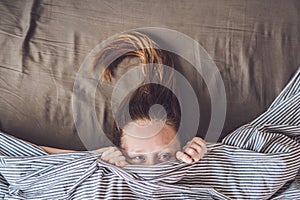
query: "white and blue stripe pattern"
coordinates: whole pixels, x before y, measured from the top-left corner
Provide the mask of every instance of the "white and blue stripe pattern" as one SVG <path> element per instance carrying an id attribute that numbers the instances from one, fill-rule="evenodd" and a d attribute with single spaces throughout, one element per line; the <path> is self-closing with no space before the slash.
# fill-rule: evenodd
<path id="1" fill-rule="evenodd" d="M 33 145 L 2 133 L 0 135 L 0 199 L 7 199 L 121 199 L 246 199 L 300 199 L 300 74 L 300 69 L 294 77 L 265 113 L 252 122 L 241 127 L 229 135 L 220 144 L 208 144 L 209 152 L 201 161 L 190 165 L 175 161 L 169 162 L 154 166 L 128 166 L 122 169 L 98 160 L 99 155 L 89 152 L 49 155 Z"/>

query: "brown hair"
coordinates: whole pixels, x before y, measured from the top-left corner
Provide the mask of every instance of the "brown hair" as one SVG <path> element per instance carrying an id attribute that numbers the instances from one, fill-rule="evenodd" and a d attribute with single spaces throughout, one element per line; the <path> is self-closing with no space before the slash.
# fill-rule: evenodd
<path id="1" fill-rule="evenodd" d="M 96 70 L 96 67 L 100 67 L 101 73 L 101 81 L 111 81 L 114 77 L 114 72 L 118 66 L 119 63 L 126 57 L 135 57 L 139 58 L 143 68 L 143 73 L 145 77 L 145 81 L 155 78 L 165 85 L 172 85 L 174 84 L 172 79 L 173 75 L 169 73 L 167 74 L 162 65 L 165 65 L 174 68 L 174 63 L 173 58 L 171 54 L 161 49 L 158 44 L 151 39 L 146 35 L 142 33 L 134 31 L 136 32 L 123 33 L 118 36 L 108 43 L 95 57 L 93 65 L 92 70 Z"/>
<path id="2" fill-rule="evenodd" d="M 141 86 L 133 92 L 128 95 L 122 102 L 116 114 L 115 119 L 115 130 L 114 134 L 110 135 L 110 139 L 116 146 L 120 146 L 120 139 L 122 135 L 122 130 L 129 122 L 137 120 L 149 120 L 153 119 L 158 120 L 166 119 L 166 124 L 174 128 L 175 131 L 178 131 L 180 123 L 181 116 L 180 105 L 178 100 L 175 94 L 169 89 L 161 85 L 152 83 L 145 85 Z M 155 109 L 149 114 L 150 108 L 157 104 L 163 106 L 164 110 L 160 109 Z"/>
<path id="3" fill-rule="evenodd" d="M 145 34 L 138 32 L 130 32 L 121 34 L 108 43 L 95 57 L 92 70 L 95 71 L 99 66 L 101 71 L 101 81 L 111 82 L 114 77 L 114 73 L 121 61 L 127 57 L 135 57 L 139 58 L 142 65 L 145 78 L 144 84 L 128 95 L 122 102 L 116 114 L 114 123 L 115 127 L 115 131 L 113 133 L 109 133 L 107 136 L 116 146 L 120 146 L 120 139 L 122 135 L 122 128 L 131 121 L 141 119 L 150 119 L 149 112 L 151 106 L 158 104 L 164 107 L 165 112 L 159 111 L 152 113 L 154 118 L 161 119 L 165 113 L 166 115 L 166 123 L 171 126 L 177 131 L 178 129 L 181 115 L 179 102 L 171 90 L 166 87 L 174 89 L 175 84 L 174 75 L 174 61 L 172 55 L 168 52 L 160 49 L 159 45 L 156 43 Z M 147 84 L 154 79 L 157 80 L 159 84 Z M 173 70 L 165 70 L 164 65 L 169 67 Z M 131 115 L 126 115 L 127 112 Z"/>

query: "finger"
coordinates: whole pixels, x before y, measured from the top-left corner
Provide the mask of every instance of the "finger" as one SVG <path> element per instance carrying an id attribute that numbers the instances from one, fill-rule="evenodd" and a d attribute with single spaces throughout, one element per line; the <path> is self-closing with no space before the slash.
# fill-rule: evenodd
<path id="1" fill-rule="evenodd" d="M 206 146 L 206 144 L 204 140 L 202 138 L 198 137 L 194 137 L 192 140 L 192 142 L 194 142 L 201 146 L 202 147 Z"/>
<path id="2" fill-rule="evenodd" d="M 194 161 L 198 161 L 207 153 L 207 149 L 206 145 L 202 146 L 201 147 L 198 143 L 194 142 L 190 142 L 189 144 L 184 147 L 183 148 L 183 152 L 187 153 L 190 157 L 192 157 Z M 192 150 L 188 149 L 190 148 L 194 149 Z M 199 155 L 196 155 L 197 154 Z"/>
<path id="3" fill-rule="evenodd" d="M 205 153 L 203 154 L 207 153 L 207 147 L 205 146 L 200 146 L 200 145 L 196 143 L 191 143 L 189 147 L 194 149 L 199 153 L 197 154 L 202 154 Z"/>
<path id="4" fill-rule="evenodd" d="M 126 157 L 119 157 L 117 158 L 111 159 L 107 162 L 109 163 L 116 166 L 121 167 L 123 167 L 129 164 L 127 162 L 125 158 Z"/>
<path id="5" fill-rule="evenodd" d="M 128 165 L 129 164 L 125 161 L 118 161 L 114 164 L 119 167 L 124 167 Z"/>
<path id="6" fill-rule="evenodd" d="M 116 153 L 121 155 L 122 154 L 117 148 L 113 147 L 110 147 L 110 148 L 103 152 L 101 156 L 102 161 L 103 160 L 107 160 L 105 161 L 109 160 L 110 157 L 115 156 L 113 155 L 117 152 L 119 152 L 121 153 Z"/>
<path id="7" fill-rule="evenodd" d="M 203 157 L 207 152 L 207 147 L 205 142 L 203 139 L 203 142 L 201 146 L 201 150 L 200 154 L 203 155 L 200 157 Z M 198 142 L 197 144 L 199 144 Z"/>
<path id="8" fill-rule="evenodd" d="M 188 141 L 190 142 L 187 142 L 185 146 L 183 147 L 182 148 L 183 151 L 190 146 L 190 145 L 192 141 Z"/>
<path id="9" fill-rule="evenodd" d="M 207 152 L 207 146 L 205 145 L 200 147 L 200 153 L 198 148 L 197 151 L 199 153 L 200 157 L 201 160 Z M 193 147 L 194 149 L 194 146 L 190 146 Z M 197 148 L 196 146 L 195 148 Z"/>
<path id="10" fill-rule="evenodd" d="M 92 151 L 92 152 L 101 153 L 105 152 L 106 151 L 110 148 L 112 147 L 105 147 L 103 148 L 97 149 Z"/>
<path id="11" fill-rule="evenodd" d="M 192 141 L 194 142 L 192 143 L 195 143 L 201 146 L 201 152 L 203 158 L 203 155 L 207 153 L 207 147 L 206 143 L 202 138 L 198 137 L 194 137 Z"/>
<path id="12" fill-rule="evenodd" d="M 102 160 L 104 161 L 108 161 L 112 159 L 116 159 L 115 158 L 123 156 L 123 155 L 120 151 L 116 150 L 117 151 L 113 150 L 114 151 L 109 150 L 105 152 L 104 152 L 102 156 L 101 157 Z"/>
<path id="13" fill-rule="evenodd" d="M 193 148 L 189 147 L 185 149 L 184 153 L 191 157 L 193 160 L 194 161 L 199 161 L 201 157 L 201 154 Z"/>
<path id="14" fill-rule="evenodd" d="M 121 155 L 116 155 L 118 156 L 113 156 L 108 159 L 108 162 L 112 164 L 114 164 L 119 161 L 125 161 L 126 160 L 125 156 Z"/>
<path id="15" fill-rule="evenodd" d="M 176 154 L 176 158 L 181 161 L 186 163 L 190 163 L 189 164 L 193 162 L 193 159 L 186 154 L 180 151 L 179 150 Z"/>

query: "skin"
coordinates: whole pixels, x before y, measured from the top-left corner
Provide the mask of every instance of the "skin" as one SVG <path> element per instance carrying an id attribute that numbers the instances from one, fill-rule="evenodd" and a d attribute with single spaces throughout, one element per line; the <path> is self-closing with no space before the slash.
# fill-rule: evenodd
<path id="1" fill-rule="evenodd" d="M 195 137 L 184 146 L 181 151 L 180 147 L 180 143 L 176 135 L 175 129 L 170 125 L 155 121 L 143 120 L 135 120 L 124 127 L 121 139 L 121 150 L 116 147 L 107 147 L 95 150 L 94 151 L 98 153 L 102 153 L 101 160 L 119 167 L 123 167 L 129 164 L 136 165 L 153 165 L 177 159 L 186 163 L 191 163 L 199 161 L 204 156 L 207 151 L 206 145 L 204 140 L 198 137 Z M 64 150 L 50 147 L 40 146 L 42 149 L 51 154 L 77 152 L 73 150 Z"/>
<path id="2" fill-rule="evenodd" d="M 143 120 L 129 123 L 124 129 L 123 135 L 121 139 L 121 147 L 128 163 L 138 165 L 153 165 L 172 160 L 176 160 L 175 159 L 176 152 L 180 151 L 180 144 L 178 139 L 176 136 L 176 131 L 171 126 L 163 124 L 162 126 L 159 122 L 152 122 Z M 139 137 L 139 133 L 149 133 L 150 137 Z"/>
<path id="3" fill-rule="evenodd" d="M 123 130 L 123 134 L 121 138 L 121 152 L 117 147 L 112 147 L 103 151 L 103 149 L 97 150 L 97 152 L 107 152 L 100 157 L 104 161 L 117 166 L 123 167 L 129 164 L 138 165 L 153 165 L 168 161 L 177 159 L 186 163 L 191 163 L 199 161 L 204 156 L 207 151 L 206 145 L 204 140 L 198 137 L 195 137 L 184 146 L 181 152 L 180 143 L 176 135 L 176 131 L 172 126 L 165 124 L 162 125 L 155 122 L 151 122 L 148 120 L 136 120 L 138 121 L 130 122 Z M 145 134 L 141 135 L 140 133 L 149 133 L 150 137 L 145 137 Z"/>

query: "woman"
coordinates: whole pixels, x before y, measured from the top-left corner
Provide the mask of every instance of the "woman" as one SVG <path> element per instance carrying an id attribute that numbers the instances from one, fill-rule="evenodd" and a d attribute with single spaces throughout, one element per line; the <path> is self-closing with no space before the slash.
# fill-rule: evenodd
<path id="1" fill-rule="evenodd" d="M 168 89 L 160 85 L 154 84 L 139 87 L 131 96 L 129 100 L 129 111 L 131 119 L 123 113 L 127 113 L 125 106 L 128 103 L 123 102 L 117 114 L 117 118 L 120 119 L 119 126 L 116 125 L 117 132 L 109 137 L 117 147 L 108 147 L 99 149 L 94 151 L 102 153 L 101 159 L 111 164 L 122 167 L 128 164 L 147 165 L 153 165 L 172 160 L 177 159 L 187 163 L 190 163 L 198 161 L 203 157 L 206 152 L 206 146 L 204 140 L 198 137 L 194 138 L 184 146 L 181 152 L 180 138 L 177 134 L 180 120 L 180 111 L 179 104 L 174 94 Z M 51 154 L 74 152 L 73 150 L 64 150 L 50 147 L 40 146 L 42 149 Z M 167 113 L 166 119 L 164 119 L 164 111 L 160 109 L 153 111 L 151 117 L 149 115 L 149 111 L 151 107 L 157 105 L 157 104 L 162 105 Z"/>
<path id="2" fill-rule="evenodd" d="M 118 78 L 118 65 L 124 58 L 133 57 L 138 58 L 143 68 L 145 81 L 154 80 L 158 81 L 161 85 L 155 84 L 144 85 L 139 88 L 123 102 L 121 107 L 117 115 L 118 121 L 124 121 L 120 124 L 115 123 L 115 128 L 116 132 L 108 135 L 116 146 L 99 149 L 94 151 L 102 153 L 101 159 L 109 163 L 122 167 L 128 164 L 152 165 L 171 160 L 176 158 L 187 163 L 191 163 L 200 160 L 206 152 L 206 147 L 205 143 L 201 138 L 195 137 L 183 147 L 182 151 L 180 151 L 181 144 L 177 135 L 180 119 L 180 105 L 175 95 L 162 84 L 171 88 L 176 87 L 172 72 L 165 71 L 163 65 L 167 65 L 174 69 L 174 63 L 170 54 L 160 50 L 158 45 L 146 35 L 138 32 L 131 32 L 133 33 L 122 34 L 105 47 L 98 55 L 95 60 L 92 70 L 96 71 L 100 65 L 102 71 L 102 81 L 111 81 Z M 163 119 L 163 112 L 161 110 L 150 117 L 149 114 L 150 108 L 156 104 L 163 106 L 167 114 L 166 119 Z M 66 150 L 42 146 L 39 147 L 51 154 L 73 152 L 73 150 Z M 129 108 L 130 117 L 124 115 L 127 104 Z"/>

